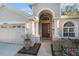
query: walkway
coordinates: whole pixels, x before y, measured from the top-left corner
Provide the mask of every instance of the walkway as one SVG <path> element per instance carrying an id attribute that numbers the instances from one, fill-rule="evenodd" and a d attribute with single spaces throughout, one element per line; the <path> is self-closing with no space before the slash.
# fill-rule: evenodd
<path id="1" fill-rule="evenodd" d="M 51 45 L 51 41 L 47 40 L 43 41 L 38 53 L 37 56 L 52 56 L 51 46 L 49 45 Z"/>

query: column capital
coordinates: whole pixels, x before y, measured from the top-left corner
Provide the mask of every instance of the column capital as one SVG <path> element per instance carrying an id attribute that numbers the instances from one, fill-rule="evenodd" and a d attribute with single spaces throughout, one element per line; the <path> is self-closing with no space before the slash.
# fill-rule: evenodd
<path id="1" fill-rule="evenodd" d="M 35 22 L 39 22 L 39 18 L 37 16 L 33 16 L 29 18 L 30 20 Z"/>

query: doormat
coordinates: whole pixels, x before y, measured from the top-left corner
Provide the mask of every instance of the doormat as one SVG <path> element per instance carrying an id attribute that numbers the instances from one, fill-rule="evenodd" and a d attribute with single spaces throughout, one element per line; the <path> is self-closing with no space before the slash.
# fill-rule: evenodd
<path id="1" fill-rule="evenodd" d="M 41 45 L 40 43 L 35 43 L 33 47 L 30 47 L 27 51 L 24 46 L 18 53 L 22 54 L 26 54 L 37 55 L 38 52 Z"/>

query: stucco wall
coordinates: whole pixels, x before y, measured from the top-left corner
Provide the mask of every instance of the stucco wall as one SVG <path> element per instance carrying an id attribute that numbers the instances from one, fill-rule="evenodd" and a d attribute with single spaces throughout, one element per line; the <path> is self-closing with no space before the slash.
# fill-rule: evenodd
<path id="1" fill-rule="evenodd" d="M 64 37 L 63 36 L 63 26 L 66 22 L 71 21 L 75 26 L 74 27 L 75 33 L 75 37 L 72 37 L 72 39 L 79 39 L 79 19 L 77 18 L 70 18 L 72 19 L 68 18 L 64 18 L 62 19 L 63 18 L 53 21 L 55 22 L 54 27 L 55 25 L 54 30 L 55 28 L 54 34 L 54 38 L 52 43 L 53 45 L 53 49 L 54 51 L 58 51 L 59 50 L 61 46 L 59 46 L 63 43 L 61 43 L 63 39 L 61 41 L 61 38 L 66 38 Z M 63 41 L 66 45 L 69 44 L 71 44 L 71 42 L 67 40 L 68 41 Z M 69 15 L 68 17 L 70 17 Z M 57 37 L 58 36 L 60 37 Z M 68 43 L 65 43 L 66 42 Z"/>
<path id="2" fill-rule="evenodd" d="M 75 27 L 74 30 L 75 28 L 75 37 L 73 38 L 79 38 L 79 29 L 78 31 L 79 27 L 79 19 L 60 19 L 59 22 L 59 36 L 62 37 L 63 37 L 63 26 L 66 22 L 70 21 L 74 23 Z"/>
<path id="3" fill-rule="evenodd" d="M 44 10 L 48 10 L 52 12 L 53 14 L 52 13 L 54 19 L 55 18 L 59 18 L 60 16 L 60 4 L 58 3 L 39 3 L 37 4 L 32 7 L 33 13 L 34 16 L 38 16 L 39 18 L 39 13 Z"/>
<path id="4" fill-rule="evenodd" d="M 38 17 L 38 21 L 35 28 L 36 28 L 36 36 L 40 42 L 40 38 L 39 29 L 40 31 L 39 24 L 39 15 L 43 10 L 47 10 L 51 12 L 52 16 L 52 20 L 56 18 L 60 18 L 61 14 L 60 16 L 60 4 L 58 3 L 40 3 L 36 4 L 32 6 L 33 16 L 34 16 Z M 52 38 L 53 40 L 54 30 L 55 29 L 53 29 L 55 24 L 54 23 L 53 21 L 52 26 Z"/>

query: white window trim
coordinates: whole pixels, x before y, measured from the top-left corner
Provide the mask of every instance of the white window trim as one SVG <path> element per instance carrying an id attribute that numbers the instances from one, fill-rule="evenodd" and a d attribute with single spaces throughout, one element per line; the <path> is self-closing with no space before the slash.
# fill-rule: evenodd
<path id="1" fill-rule="evenodd" d="M 63 25 L 63 29 L 62 29 L 62 36 L 63 36 L 63 38 L 71 38 L 74 39 L 76 37 L 76 33 L 75 33 L 75 25 L 70 27 L 64 27 L 64 25 Z M 69 37 L 69 36 L 68 37 L 65 37 L 63 34 L 67 32 L 64 32 L 64 28 L 68 28 L 68 32 L 67 33 L 75 33 L 75 36 L 74 37 Z M 69 28 L 74 28 L 74 32 L 69 32 Z M 66 22 L 67 23 L 67 22 Z M 65 24 L 65 23 L 64 24 Z"/>

